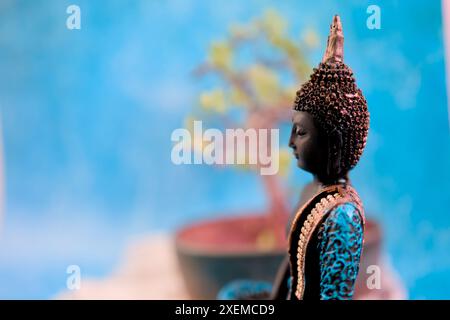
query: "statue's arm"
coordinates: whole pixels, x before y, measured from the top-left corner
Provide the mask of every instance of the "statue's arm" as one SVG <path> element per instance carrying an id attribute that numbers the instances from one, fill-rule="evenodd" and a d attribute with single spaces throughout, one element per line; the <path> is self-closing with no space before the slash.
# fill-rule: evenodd
<path id="1" fill-rule="evenodd" d="M 363 229 L 361 217 L 356 207 L 351 203 L 344 203 L 333 208 L 324 221 L 319 230 L 318 239 L 320 266 L 320 295 L 322 300 L 337 299 L 352 299 L 356 280 L 358 274 L 363 242 Z"/>

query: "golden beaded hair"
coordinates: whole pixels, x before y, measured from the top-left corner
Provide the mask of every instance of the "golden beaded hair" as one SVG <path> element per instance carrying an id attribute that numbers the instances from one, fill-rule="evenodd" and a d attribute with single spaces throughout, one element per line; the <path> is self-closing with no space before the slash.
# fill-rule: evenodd
<path id="1" fill-rule="evenodd" d="M 346 172 L 355 166 L 359 160 L 365 147 L 369 126 L 369 114 L 366 101 L 361 91 L 356 85 L 352 70 L 343 62 L 343 39 L 342 27 L 339 16 L 334 16 L 329 35 L 325 54 L 322 61 L 317 68 L 314 68 L 309 80 L 298 90 L 293 110 L 308 112 L 312 115 L 316 124 L 326 135 L 330 135 L 334 132 L 340 132 L 342 141 L 341 152 L 340 172 Z"/>

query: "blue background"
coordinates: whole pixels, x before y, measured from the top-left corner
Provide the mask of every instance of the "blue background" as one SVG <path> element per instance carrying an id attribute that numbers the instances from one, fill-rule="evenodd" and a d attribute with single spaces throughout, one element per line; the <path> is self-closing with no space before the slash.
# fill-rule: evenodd
<path id="1" fill-rule="evenodd" d="M 341 14 L 346 40 L 345 59 L 352 68 L 369 103 L 371 126 L 368 145 L 361 162 L 352 175 L 369 214 L 383 224 L 385 249 L 407 288 L 411 298 L 450 298 L 450 152 L 449 119 L 446 99 L 443 37 L 440 1 L 244 1 L 235 0 L 219 1 L 18 1 L 2 0 L 0 4 L 0 96 L 5 165 L 6 201 L 0 235 L 0 298 L 50 298 L 65 288 L 67 265 L 78 264 L 86 277 L 103 276 L 109 273 L 132 237 L 159 231 L 172 231 L 188 222 L 249 210 L 262 210 L 268 205 L 258 176 L 233 169 L 218 169 L 205 166 L 174 166 L 170 160 L 172 130 L 183 126 L 183 120 L 197 102 L 197 96 L 207 85 L 192 78 L 192 70 L 204 60 L 210 43 L 225 36 L 231 23 L 248 21 L 270 8 L 276 9 L 289 22 L 292 35 L 297 36 L 304 28 L 315 28 L 320 36 L 320 47 L 307 58 L 312 66 L 319 63 L 332 15 Z M 82 30 L 66 29 L 66 9 L 71 3 L 81 7 Z M 381 30 L 369 30 L 366 26 L 368 4 L 378 4 L 381 9 Z M 289 183 L 296 191 L 311 178 L 293 168 Z"/>

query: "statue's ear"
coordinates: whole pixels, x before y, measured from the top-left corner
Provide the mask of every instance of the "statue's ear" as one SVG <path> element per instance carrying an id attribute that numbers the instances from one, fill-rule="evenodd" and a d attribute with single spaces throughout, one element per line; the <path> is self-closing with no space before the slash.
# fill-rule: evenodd
<path id="1" fill-rule="evenodd" d="M 343 145 L 342 138 L 342 133 L 338 130 L 333 130 L 328 136 L 328 153 L 327 172 L 327 176 L 337 178 L 341 175 L 341 157 L 342 143 Z"/>

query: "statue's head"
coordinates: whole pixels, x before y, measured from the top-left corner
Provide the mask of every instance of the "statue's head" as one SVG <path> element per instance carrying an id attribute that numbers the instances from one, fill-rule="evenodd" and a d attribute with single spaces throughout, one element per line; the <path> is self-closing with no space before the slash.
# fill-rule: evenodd
<path id="1" fill-rule="evenodd" d="M 335 16 L 332 23 L 326 51 L 322 61 L 314 70 L 309 80 L 298 90 L 294 105 L 293 126 L 289 144 L 293 148 L 299 167 L 315 175 L 323 184 L 330 184 L 346 178 L 348 173 L 359 161 L 366 143 L 369 125 L 369 115 L 366 101 L 361 91 L 356 85 L 351 69 L 343 61 L 343 39 L 342 28 L 339 16 Z"/>

